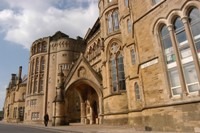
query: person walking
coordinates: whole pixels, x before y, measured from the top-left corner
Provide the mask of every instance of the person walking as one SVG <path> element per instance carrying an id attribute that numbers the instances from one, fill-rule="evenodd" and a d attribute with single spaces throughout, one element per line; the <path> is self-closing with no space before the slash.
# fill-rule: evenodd
<path id="1" fill-rule="evenodd" d="M 44 116 L 44 123 L 46 127 L 48 125 L 49 117 L 48 113 L 47 112 Z"/>

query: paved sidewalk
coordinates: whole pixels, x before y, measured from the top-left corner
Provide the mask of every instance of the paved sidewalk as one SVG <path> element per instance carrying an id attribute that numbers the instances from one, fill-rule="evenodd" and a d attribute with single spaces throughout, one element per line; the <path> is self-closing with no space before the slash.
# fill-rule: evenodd
<path id="1" fill-rule="evenodd" d="M 31 124 L 15 123 L 4 123 L 6 124 L 10 124 L 21 125 L 30 127 L 34 128 L 38 128 L 47 130 L 52 131 L 52 130 L 57 132 L 60 133 L 145 133 L 149 132 L 150 133 L 178 133 L 176 132 L 165 132 L 147 131 L 136 131 L 135 128 L 134 128 L 130 126 L 116 126 L 98 125 L 83 125 L 79 123 L 73 124 L 68 125 L 70 126 L 54 126 L 48 125 L 50 126 L 46 127 L 42 124 L 35 124 L 29 125 Z M 178 132 L 181 133 L 190 133 L 188 132 Z"/>
<path id="2" fill-rule="evenodd" d="M 148 133 L 146 132 L 155 133 L 178 133 L 176 132 L 164 132 L 148 131 L 136 131 L 135 128 L 134 128 L 130 126 L 114 126 L 98 125 L 89 125 L 75 124 L 71 124 L 68 126 L 59 126 L 53 127 L 55 126 L 50 126 L 46 127 L 42 125 L 31 125 L 32 127 L 39 128 L 46 128 L 48 130 L 56 130 L 61 133 L 92 133 Z M 190 133 L 188 132 L 183 132 L 186 133 Z M 29 124 L 28 126 L 30 126 Z M 183 133 L 182 131 L 181 133 Z"/>

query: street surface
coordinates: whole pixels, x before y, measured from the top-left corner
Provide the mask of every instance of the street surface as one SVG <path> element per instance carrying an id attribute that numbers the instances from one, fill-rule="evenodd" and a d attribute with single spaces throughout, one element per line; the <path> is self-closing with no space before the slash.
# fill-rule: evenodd
<path id="1" fill-rule="evenodd" d="M 54 130 L 46 128 L 47 129 L 43 128 L 36 128 L 29 126 L 24 126 L 20 124 L 19 125 L 15 124 L 14 125 L 10 124 L 0 123 L 0 133 L 56 133 L 60 132 L 58 130 Z"/>

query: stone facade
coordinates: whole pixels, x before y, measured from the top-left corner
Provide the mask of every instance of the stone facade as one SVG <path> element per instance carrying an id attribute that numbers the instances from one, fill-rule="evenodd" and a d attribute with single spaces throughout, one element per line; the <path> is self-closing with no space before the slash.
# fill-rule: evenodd
<path id="1" fill-rule="evenodd" d="M 65 125 L 71 122 L 80 122 L 84 124 L 130 125 L 139 130 L 168 131 L 187 131 L 192 132 L 200 126 L 200 109 L 198 105 L 200 104 L 199 86 L 200 78 L 200 48 L 199 44 L 200 28 L 200 0 L 175 0 L 171 1 L 161 0 L 149 0 L 145 1 L 131 0 L 99 0 L 99 17 L 90 31 L 89 29 L 83 40 L 79 37 L 73 39 L 58 31 L 54 36 L 40 39 L 35 41 L 32 46 L 29 66 L 28 83 L 26 93 L 25 122 L 38 123 L 42 123 L 45 112 L 49 114 L 52 125 Z"/>
<path id="2" fill-rule="evenodd" d="M 27 77 L 25 75 L 23 79 L 21 77 L 22 71 L 22 67 L 20 67 L 19 70 L 18 76 L 15 75 L 17 74 L 13 74 L 12 73 L 10 82 L 6 90 L 6 96 L 4 104 L 4 121 L 9 122 L 23 122 L 24 120 L 25 101 L 25 97 L 27 81 Z"/>

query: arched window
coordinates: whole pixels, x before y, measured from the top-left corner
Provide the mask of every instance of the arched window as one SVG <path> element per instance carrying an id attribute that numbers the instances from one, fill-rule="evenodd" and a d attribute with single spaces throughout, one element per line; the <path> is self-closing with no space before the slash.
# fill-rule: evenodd
<path id="1" fill-rule="evenodd" d="M 162 44 L 165 60 L 168 76 L 171 88 L 172 95 L 180 95 L 183 91 L 187 91 L 187 93 L 189 93 L 198 92 L 200 89 L 198 80 L 197 73 L 195 66 L 194 61 L 189 43 L 187 37 L 185 30 L 185 27 L 180 17 L 176 17 L 173 22 L 172 25 L 174 26 L 174 30 L 169 31 L 171 32 L 175 32 L 170 37 L 169 32 L 166 26 L 162 27 L 160 32 L 161 36 Z M 198 35 L 200 34 L 199 30 L 195 30 L 200 26 L 195 25 L 195 23 L 199 23 L 198 11 L 196 9 L 192 9 L 189 13 L 189 18 L 192 31 L 192 32 L 194 36 L 194 40 L 196 44 L 197 54 L 198 52 Z M 173 39 L 173 42 L 175 42 L 174 47 L 172 47 L 172 43 L 171 39 Z M 175 55 L 175 51 L 177 52 Z M 182 82 L 182 87 L 181 85 Z"/>
<path id="2" fill-rule="evenodd" d="M 133 48 L 131 48 L 131 59 L 132 65 L 136 64 L 136 56 L 135 49 Z"/>
<path id="3" fill-rule="evenodd" d="M 174 25 L 174 27 L 178 44 L 178 50 L 180 54 L 181 61 L 183 69 L 184 76 L 186 84 L 187 90 L 189 93 L 192 92 L 199 90 L 198 80 L 194 63 L 190 47 L 189 46 L 187 38 L 185 31 L 184 26 L 180 18 L 179 17 L 175 20 Z"/>
<path id="4" fill-rule="evenodd" d="M 119 92 L 121 90 L 126 90 L 125 77 L 124 68 L 123 57 L 117 44 L 115 43 L 113 43 L 110 50 L 111 54 L 110 61 L 111 77 L 112 85 L 112 92 Z"/>
<path id="5" fill-rule="evenodd" d="M 119 22 L 118 15 L 118 11 L 114 11 L 113 15 L 114 25 L 114 31 L 117 31 L 119 28 Z"/>
<path id="6" fill-rule="evenodd" d="M 38 53 L 42 52 L 42 45 L 39 43 L 37 46 L 37 48 L 38 50 L 37 49 Z"/>
<path id="7" fill-rule="evenodd" d="M 35 73 L 38 73 L 39 69 L 39 58 L 36 58 L 36 64 L 35 69 Z"/>
<path id="8" fill-rule="evenodd" d="M 140 100 L 141 99 L 139 86 L 137 82 L 134 84 L 134 86 L 135 96 L 136 100 Z"/>
<path id="9" fill-rule="evenodd" d="M 33 93 L 36 93 L 37 92 L 38 82 L 37 77 L 34 82 L 34 86 Z"/>
<path id="10" fill-rule="evenodd" d="M 195 43 L 195 45 L 199 59 L 200 57 L 200 13 L 198 9 L 196 8 L 192 8 L 190 11 L 188 17 L 189 15 L 189 20 L 191 28 L 192 34 L 193 34 L 193 38 Z"/>
<path id="11" fill-rule="evenodd" d="M 128 33 L 131 33 L 132 31 L 132 24 L 129 18 L 127 21 L 127 25 Z"/>
<path id="12" fill-rule="evenodd" d="M 47 51 L 47 47 L 46 43 L 43 43 L 42 48 L 42 52 L 46 52 Z"/>
<path id="13" fill-rule="evenodd" d="M 165 59 L 165 62 L 167 66 L 166 69 L 167 67 L 168 76 L 169 80 L 172 93 L 172 95 L 180 95 L 182 92 L 180 82 L 180 80 L 177 67 L 175 60 L 176 62 L 176 60 L 173 47 L 172 46 L 171 38 L 170 37 L 169 32 L 166 26 L 163 26 L 161 29 L 160 34 L 161 32 L 161 37 L 163 50 Z"/>
<path id="14" fill-rule="evenodd" d="M 31 67 L 31 73 L 34 74 L 34 64 L 35 60 L 33 59 L 32 63 L 30 67 Z"/>
<path id="15" fill-rule="evenodd" d="M 118 31 L 119 29 L 119 17 L 118 19 L 119 15 L 118 17 L 118 12 L 116 9 L 114 12 L 110 12 L 107 17 L 108 32 L 108 33 L 112 33 L 114 31 Z"/>
<path id="16" fill-rule="evenodd" d="M 45 65 L 45 61 L 44 57 L 41 57 L 40 70 L 42 72 L 44 72 Z"/>
<path id="17" fill-rule="evenodd" d="M 111 12 L 108 16 L 108 33 L 111 33 L 113 31 L 112 24 L 113 26 L 112 22 L 113 24 L 112 19 L 112 15 Z"/>
<path id="18" fill-rule="evenodd" d="M 39 81 L 39 87 L 38 91 L 39 93 L 43 92 L 44 81 L 43 76 L 42 76 Z"/>

